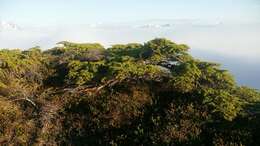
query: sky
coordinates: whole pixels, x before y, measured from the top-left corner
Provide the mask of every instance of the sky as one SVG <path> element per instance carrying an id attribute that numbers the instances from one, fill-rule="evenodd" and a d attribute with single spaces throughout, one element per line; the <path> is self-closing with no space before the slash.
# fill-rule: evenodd
<path id="1" fill-rule="evenodd" d="M 260 20 L 260 4 L 259 0 L 195 0 L 151 0 L 72 0 L 6 0 L 0 0 L 0 18 L 6 20 L 14 21 L 20 24 L 32 24 L 39 25 L 39 23 L 48 25 L 55 24 L 95 23 L 101 22 L 106 23 L 106 22 L 131 21 L 149 19 L 220 19 L 234 21 L 252 22 Z"/>
<path id="2" fill-rule="evenodd" d="M 115 43 L 144 42 L 156 38 L 161 37 L 170 39 L 178 43 L 184 43 L 190 46 L 193 54 L 200 58 L 220 62 L 236 76 L 241 84 L 251 85 L 260 89 L 260 77 L 258 77 L 260 60 L 260 0 L 157 0 L 0 0 L 0 48 L 19 48 L 23 49 L 30 48 L 34 46 L 40 46 L 44 49 L 53 47 L 56 43 L 64 40 L 76 42 L 99 42 L 107 47 Z"/>
<path id="3" fill-rule="evenodd" d="M 0 48 L 26 48 L 37 45 L 46 48 L 50 47 L 58 41 L 65 40 L 63 39 L 80 42 L 94 41 L 104 43 L 104 45 L 109 45 L 116 42 L 123 43 L 131 41 L 137 41 L 141 42 L 146 41 L 155 37 L 166 37 L 175 41 L 180 41 L 180 43 L 188 43 L 192 48 L 201 49 L 214 51 L 226 55 L 240 57 L 246 57 L 246 60 L 260 60 L 257 54 L 260 53 L 260 0 L 167 0 L 72 0 L 0 0 L 0 21 L 8 22 L 17 25 L 23 31 L 10 32 L 2 31 L 0 25 Z M 166 28 L 146 30 L 140 30 L 132 29 L 138 26 L 150 27 L 168 24 L 174 25 L 170 30 Z"/>

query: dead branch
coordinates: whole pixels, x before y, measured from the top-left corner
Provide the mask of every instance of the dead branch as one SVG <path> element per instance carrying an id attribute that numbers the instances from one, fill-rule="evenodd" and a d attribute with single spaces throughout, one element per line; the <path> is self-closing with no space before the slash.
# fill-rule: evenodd
<path id="1" fill-rule="evenodd" d="M 88 88 L 83 90 L 83 92 L 92 92 L 97 93 L 101 90 L 106 87 L 110 87 L 113 86 L 118 83 L 122 81 L 119 80 L 117 79 L 113 79 L 106 82 L 106 83 L 98 87 Z"/>
<path id="2" fill-rule="evenodd" d="M 31 99 L 27 98 L 17 98 L 19 99 L 15 99 L 11 101 L 18 101 L 23 100 L 28 102 L 36 108 L 37 108 L 37 104 L 36 106 L 35 101 L 34 103 Z"/>

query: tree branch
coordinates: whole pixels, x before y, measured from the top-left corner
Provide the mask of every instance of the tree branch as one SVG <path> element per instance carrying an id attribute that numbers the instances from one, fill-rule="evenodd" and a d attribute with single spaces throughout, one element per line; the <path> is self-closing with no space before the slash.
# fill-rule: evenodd
<path id="1" fill-rule="evenodd" d="M 37 104 L 36 106 L 35 101 L 34 103 L 31 99 L 27 98 L 18 98 L 20 99 L 15 99 L 11 101 L 17 101 L 24 100 L 28 102 L 36 108 L 37 108 Z"/>

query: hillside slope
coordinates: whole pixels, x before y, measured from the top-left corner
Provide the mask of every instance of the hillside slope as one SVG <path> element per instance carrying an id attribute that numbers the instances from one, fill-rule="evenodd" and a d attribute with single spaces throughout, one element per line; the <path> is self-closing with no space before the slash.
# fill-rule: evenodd
<path id="1" fill-rule="evenodd" d="M 155 39 L 143 44 L 132 43 L 128 44 L 118 44 L 106 49 L 101 44 L 80 44 L 63 41 L 56 47 L 43 52 L 37 47 L 25 51 L 17 50 L 0 50 L 0 145 L 110 145 L 114 146 L 121 145 L 205 145 L 259 145 L 260 117 L 260 95 L 259 91 L 245 87 L 239 87 L 228 71 L 222 70 L 219 64 L 201 61 L 192 57 L 188 52 L 189 46 L 182 44 L 178 44 L 166 39 Z"/>

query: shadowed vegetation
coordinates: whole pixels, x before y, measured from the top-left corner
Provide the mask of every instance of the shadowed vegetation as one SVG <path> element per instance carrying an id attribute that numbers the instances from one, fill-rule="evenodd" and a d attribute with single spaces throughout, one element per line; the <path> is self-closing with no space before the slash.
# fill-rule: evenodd
<path id="1" fill-rule="evenodd" d="M 80 44 L 63 41 L 58 43 L 57 47 L 44 51 L 36 47 L 25 51 L 17 50 L 0 50 L 0 145 L 84 145 L 88 146 L 101 145 L 119 146 L 124 145 L 135 146 L 152 145 L 156 146 L 185 145 L 212 145 L 219 146 L 223 145 L 232 146 L 248 145 L 249 146 L 260 145 L 259 137 L 260 125 L 260 94 L 258 90 L 238 86 L 230 73 L 226 70 L 222 70 L 219 64 L 197 60 L 188 53 L 189 47 L 183 44 L 178 44 L 166 39 L 155 39 L 142 44 L 133 43 L 127 44 L 118 44 L 106 49 L 101 44 Z"/>

